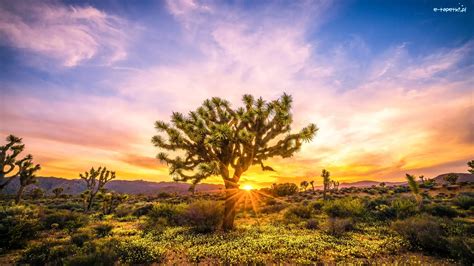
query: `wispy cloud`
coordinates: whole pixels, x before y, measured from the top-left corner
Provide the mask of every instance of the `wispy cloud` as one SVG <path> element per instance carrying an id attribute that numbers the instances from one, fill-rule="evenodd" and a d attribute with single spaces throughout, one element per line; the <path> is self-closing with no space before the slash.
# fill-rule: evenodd
<path id="1" fill-rule="evenodd" d="M 153 62 L 143 67 L 134 65 L 114 66 L 104 82 L 109 88 L 106 95 L 73 94 L 58 100 L 32 98 L 25 93 L 8 95 L 3 113 L 9 119 L 0 129 L 3 133 L 16 133 L 34 140 L 31 148 L 51 174 L 75 176 L 74 172 L 98 161 L 113 166 L 124 178 L 141 177 L 153 180 L 170 180 L 166 166 L 158 164 L 154 157 L 158 151 L 150 143 L 154 120 L 168 120 L 172 111 L 188 112 L 199 106 L 204 99 L 215 96 L 226 98 L 239 107 L 242 94 L 249 93 L 271 100 L 286 92 L 294 96 L 294 131 L 313 121 L 320 127 L 317 137 L 291 159 L 274 159 L 269 163 L 278 171 L 274 173 L 262 172 L 255 166 L 244 176 L 244 180 L 266 184 L 289 181 L 298 182 L 303 179 L 316 179 L 322 168 L 328 168 L 341 182 L 365 179 L 400 180 L 406 172 L 434 175 L 446 170 L 449 161 L 450 171 L 465 171 L 461 161 L 471 158 L 474 147 L 472 109 L 472 62 L 467 62 L 474 49 L 472 43 L 432 50 L 428 53 L 412 54 L 409 42 L 399 42 L 380 52 L 375 52 L 363 37 L 353 34 L 333 47 L 321 45 L 324 39 L 317 34 L 332 10 L 328 2 L 297 2 L 291 8 L 277 4 L 245 11 L 237 7 L 221 3 L 184 0 L 167 2 L 166 8 L 180 30 L 172 33 L 174 41 L 180 44 L 179 48 L 168 50 L 178 56 L 171 62 Z M 80 59 L 71 60 L 75 65 L 101 56 L 102 46 L 106 46 L 96 28 L 113 32 L 118 19 L 91 7 L 82 7 L 81 18 L 71 24 L 80 23 L 80 36 L 99 44 L 78 54 Z M 60 10 L 59 14 L 73 14 L 80 8 L 49 4 L 42 8 Z M 60 58 L 44 53 L 67 66 L 65 58 L 76 58 L 58 46 L 50 49 L 60 51 Z M 44 32 L 44 27 L 24 21 L 31 31 Z M 83 33 L 90 23 L 97 34 Z M 15 15 L 14 9 L 3 7 L 2 12 Z M 143 43 L 144 47 L 160 47 L 160 43 Z M 76 35 L 65 31 L 61 36 L 74 39 Z M 43 21 L 52 21 L 51 17 L 40 12 Z M 181 56 L 183 46 L 190 56 Z M 33 52 L 40 48 L 25 47 Z M 219 182 L 219 177 L 208 180 Z"/>
<path id="2" fill-rule="evenodd" d="M 22 50 L 45 59 L 40 61 L 44 64 L 51 59 L 65 67 L 72 67 L 94 58 L 103 64 L 110 64 L 126 57 L 126 36 L 122 29 L 126 22 L 117 16 L 111 15 L 90 6 L 67 6 L 57 2 L 17 1 L 1 1 L 0 6 L 0 34 L 3 43 Z"/>

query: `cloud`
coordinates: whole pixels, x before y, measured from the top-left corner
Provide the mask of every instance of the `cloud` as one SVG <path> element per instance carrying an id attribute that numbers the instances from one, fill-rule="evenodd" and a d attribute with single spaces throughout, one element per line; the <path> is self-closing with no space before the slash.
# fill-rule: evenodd
<path id="1" fill-rule="evenodd" d="M 126 23 L 123 19 L 106 13 L 90 6 L 67 6 L 57 2 L 1 1 L 0 6 L 0 35 L 3 43 L 30 53 L 30 57 L 37 56 L 41 58 L 52 59 L 59 64 L 65 67 L 73 67 L 92 59 L 96 59 L 103 64 L 111 64 L 126 57 L 126 36 L 122 29 Z M 44 64 L 48 60 L 40 60 Z"/>
<path id="2" fill-rule="evenodd" d="M 249 93 L 271 100 L 286 92 L 294 96 L 294 131 L 314 121 L 321 130 L 312 143 L 303 146 L 301 152 L 288 159 L 274 158 L 267 163 L 276 169 L 276 173 L 262 172 L 259 167 L 252 167 L 241 180 L 263 184 L 278 182 L 299 182 L 304 179 L 319 180 L 321 169 L 327 168 L 338 181 L 351 181 L 372 179 L 389 181 L 404 179 L 404 173 L 434 175 L 446 170 L 446 162 L 454 162 L 450 171 L 466 171 L 460 162 L 471 156 L 474 143 L 469 132 L 473 132 L 472 104 L 470 100 L 472 63 L 466 61 L 474 50 L 470 43 L 456 47 L 433 50 L 430 54 L 416 55 L 410 54 L 410 43 L 398 43 L 376 55 L 361 36 L 352 35 L 334 47 L 322 46 L 315 27 L 323 26 L 328 4 L 310 4 L 306 1 L 295 9 L 276 6 L 249 11 L 209 2 L 187 1 L 169 1 L 166 7 L 181 28 L 173 37 L 181 46 L 172 51 L 177 55 L 182 55 L 182 48 L 196 53 L 168 62 L 158 62 L 149 67 L 118 71 L 119 75 L 108 75 L 111 96 L 74 95 L 57 101 L 33 99 L 19 95 L 8 96 L 5 112 L 11 118 L 1 131 L 18 132 L 38 141 L 31 149 L 42 155 L 46 163 L 44 169 L 70 170 L 88 168 L 94 162 L 108 163 L 120 172 L 122 177 L 155 180 L 170 180 L 167 168 L 153 159 L 158 151 L 150 143 L 155 119 L 168 121 L 172 111 L 187 112 L 196 108 L 207 98 L 217 96 L 230 100 L 234 107 L 240 106 L 242 94 Z M 219 182 L 217 177 L 205 181 Z M 309 31 L 316 37 L 308 38 Z"/>

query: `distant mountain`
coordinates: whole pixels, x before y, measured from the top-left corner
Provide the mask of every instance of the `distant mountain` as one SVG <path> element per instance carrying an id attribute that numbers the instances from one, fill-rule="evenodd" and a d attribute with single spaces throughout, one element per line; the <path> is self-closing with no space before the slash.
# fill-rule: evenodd
<path id="1" fill-rule="evenodd" d="M 341 188 L 348 187 L 365 187 L 378 186 L 382 183 L 385 183 L 386 186 L 393 186 L 402 185 L 406 183 L 407 182 L 381 182 L 377 181 L 365 180 L 366 181 L 361 181 L 346 183 L 341 183 L 339 187 Z"/>
<path id="2" fill-rule="evenodd" d="M 462 173 L 455 173 L 458 177 L 458 178 L 457 182 L 474 182 L 474 174 Z M 448 173 L 440 175 L 439 175 L 434 178 L 437 184 L 443 184 L 447 183 L 444 179 L 445 175 L 446 176 L 450 174 Z"/>
<path id="3" fill-rule="evenodd" d="M 145 194 L 150 195 L 162 192 L 185 194 L 189 192 L 188 191 L 190 184 L 173 182 L 155 182 L 140 180 L 135 180 L 131 181 L 125 180 L 112 180 L 104 186 L 110 190 L 121 193 L 134 194 Z M 69 179 L 53 177 L 39 177 L 37 184 L 28 187 L 27 191 L 39 186 L 49 194 L 55 187 L 62 187 L 67 194 L 81 194 L 86 188 L 83 180 L 79 179 Z M 369 180 L 363 181 L 341 183 L 339 188 L 350 187 L 365 187 L 378 186 L 383 182 Z M 205 192 L 218 191 L 224 189 L 224 186 L 219 184 L 210 184 L 204 183 L 196 185 L 196 191 L 201 192 Z M 19 186 L 19 181 L 16 179 L 7 186 L 3 192 L 7 194 L 15 194 Z M 474 182 L 474 174 L 460 173 L 456 173 L 458 176 L 458 182 Z M 447 173 L 434 177 L 434 178 L 438 184 L 445 184 L 444 177 L 449 174 Z M 406 182 L 384 182 L 388 186 L 406 185 Z"/>
<path id="4" fill-rule="evenodd" d="M 113 180 L 105 185 L 105 188 L 119 193 L 136 194 L 149 194 L 147 195 L 156 194 L 162 192 L 166 192 L 170 193 L 174 192 L 182 194 L 188 193 L 188 191 L 190 184 L 173 182 L 154 182 L 139 180 L 127 181 L 129 180 Z M 80 194 L 86 189 L 85 182 L 80 179 L 69 179 L 53 177 L 38 177 L 38 181 L 37 184 L 31 185 L 26 189 L 29 190 L 39 187 L 49 193 L 56 187 L 61 187 L 64 189 L 64 193 L 71 194 Z M 200 192 L 211 191 L 218 191 L 224 188 L 224 186 L 219 184 L 208 184 L 204 183 L 196 185 L 196 191 Z M 19 182 L 16 178 L 5 189 L 4 193 L 9 194 L 14 194 L 18 190 Z"/>
<path id="5" fill-rule="evenodd" d="M 349 183 L 342 183 L 340 184 L 340 188 L 347 187 L 370 187 L 374 185 L 378 186 L 383 182 L 368 180 L 366 181 L 360 181 Z M 457 182 L 474 182 L 474 174 L 462 173 L 455 173 L 458 177 L 458 178 Z M 447 183 L 444 179 L 444 177 L 448 175 L 450 173 L 444 173 L 446 174 L 442 174 L 435 177 L 434 178 L 437 184 L 443 184 Z M 392 186 L 405 185 L 408 183 L 405 181 L 401 182 L 384 182 L 386 186 Z"/>

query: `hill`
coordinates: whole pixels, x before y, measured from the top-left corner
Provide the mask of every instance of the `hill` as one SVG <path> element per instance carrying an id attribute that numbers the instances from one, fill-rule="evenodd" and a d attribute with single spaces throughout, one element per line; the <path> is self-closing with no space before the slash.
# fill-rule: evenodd
<path id="1" fill-rule="evenodd" d="M 146 194 L 150 195 L 162 192 L 174 192 L 184 194 L 188 192 L 190 184 L 173 182 L 153 182 L 141 180 L 135 180 L 131 181 L 125 180 L 113 180 L 105 185 L 105 188 L 119 193 L 136 194 Z M 38 186 L 49 193 L 56 187 L 62 187 L 67 194 L 81 194 L 86 188 L 84 181 L 80 179 L 69 179 L 54 177 L 38 177 L 38 181 L 37 184 L 29 186 L 28 191 Z M 209 184 L 203 183 L 196 186 L 196 191 L 200 192 L 209 191 L 217 191 L 224 188 L 224 186 L 219 184 Z M 4 192 L 7 194 L 14 194 L 18 190 L 19 184 L 18 180 L 14 180 L 6 187 Z"/>
<path id="2" fill-rule="evenodd" d="M 140 180 L 134 180 L 130 181 L 126 180 L 112 180 L 104 186 L 110 190 L 121 193 L 134 194 L 145 194 L 150 195 L 162 192 L 185 194 L 189 192 L 188 191 L 190 184 L 173 182 L 155 182 Z M 49 193 L 56 187 L 62 187 L 67 194 L 79 194 L 86 189 L 84 182 L 80 179 L 69 179 L 54 177 L 39 177 L 37 184 L 28 187 L 27 190 L 30 190 L 36 187 L 39 187 Z M 370 180 L 366 180 L 362 181 L 341 183 L 339 188 L 350 187 L 364 187 L 379 186 L 382 182 Z M 217 191 L 224 189 L 224 185 L 203 183 L 196 186 L 196 192 L 206 192 Z M 474 174 L 461 173 L 457 173 L 458 177 L 458 182 L 474 182 Z M 7 194 L 14 194 L 18 190 L 19 184 L 18 180 L 15 180 L 7 186 L 4 192 Z M 447 173 L 434 177 L 434 178 L 438 184 L 445 184 L 444 177 L 448 175 Z M 383 182 L 388 186 L 406 185 L 406 182 Z"/>

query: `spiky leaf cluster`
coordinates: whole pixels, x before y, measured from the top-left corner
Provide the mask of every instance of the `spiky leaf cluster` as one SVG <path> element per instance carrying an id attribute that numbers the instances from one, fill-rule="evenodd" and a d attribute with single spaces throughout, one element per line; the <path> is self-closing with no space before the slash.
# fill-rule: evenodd
<path id="1" fill-rule="evenodd" d="M 96 170 L 93 166 L 89 171 L 84 172 L 84 174 L 79 174 L 81 179 L 85 181 L 87 185 L 87 189 L 91 191 L 96 192 L 102 189 L 106 183 L 115 178 L 115 173 L 114 171 L 110 171 L 105 167 L 100 167 Z"/>
<path id="2" fill-rule="evenodd" d="M 24 149 L 25 145 L 22 143 L 22 139 L 12 135 L 6 137 L 7 144 L 0 147 L 0 190 L 7 186 L 14 178 L 20 177 L 24 183 L 28 182 L 27 180 L 34 176 L 34 173 L 40 169 L 40 165 L 33 165 L 33 158 L 31 154 L 26 155 L 24 158 L 20 159 L 17 158 Z"/>
<path id="3" fill-rule="evenodd" d="M 227 183 L 237 183 L 242 173 L 246 171 L 251 165 L 260 164 L 263 170 L 273 171 L 271 167 L 264 165 L 264 161 L 275 156 L 289 157 L 299 150 L 303 142 L 311 141 L 318 129 L 314 124 L 310 124 L 297 133 L 290 134 L 293 119 L 290 112 L 292 100 L 290 95 L 284 94 L 281 98 L 268 102 L 260 98 L 256 99 L 250 95 L 244 95 L 242 99 L 244 106 L 237 109 L 232 109 L 228 101 L 216 97 L 205 101 L 197 110 L 190 112 L 187 116 L 176 112 L 172 114 L 171 124 L 157 120 L 155 127 L 160 134 L 153 137 L 152 141 L 155 146 L 166 151 L 159 153 L 157 157 L 168 164 L 171 174 L 176 181 L 191 181 L 195 184 L 212 175 L 221 175 Z M 171 156 L 167 151 L 177 152 L 179 156 Z"/>
<path id="4" fill-rule="evenodd" d="M 87 171 L 83 174 L 79 174 L 81 179 L 82 179 L 86 182 L 87 190 L 80 195 L 84 199 L 85 207 L 86 212 L 91 209 L 94 199 L 98 192 L 103 190 L 106 183 L 113 179 L 115 179 L 116 175 L 114 171 L 110 171 L 105 167 L 100 167 L 96 170 L 93 166 L 89 171 Z"/>

